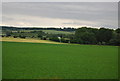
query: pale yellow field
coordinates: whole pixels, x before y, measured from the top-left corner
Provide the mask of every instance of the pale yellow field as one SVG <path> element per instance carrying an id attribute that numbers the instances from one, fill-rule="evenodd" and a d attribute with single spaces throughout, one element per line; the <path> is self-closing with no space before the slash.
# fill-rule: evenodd
<path id="1" fill-rule="evenodd" d="M 55 42 L 47 40 L 42 40 L 29 38 L 24 39 L 20 38 L 16 38 L 8 37 L 0 37 L 0 41 L 4 41 L 15 42 L 26 42 L 39 43 L 46 43 L 59 44 L 66 44 L 64 43 Z"/>

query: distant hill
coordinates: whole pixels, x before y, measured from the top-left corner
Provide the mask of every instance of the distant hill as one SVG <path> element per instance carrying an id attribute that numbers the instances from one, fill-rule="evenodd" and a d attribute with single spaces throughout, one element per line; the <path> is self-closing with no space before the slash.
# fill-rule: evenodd
<path id="1" fill-rule="evenodd" d="M 77 29 L 73 28 L 38 28 L 32 27 L 34 28 L 24 27 L 19 28 L 21 27 L 14 27 L 4 26 L 0 26 L 0 30 L 2 27 L 2 30 L 50 30 L 63 31 L 73 32 Z"/>

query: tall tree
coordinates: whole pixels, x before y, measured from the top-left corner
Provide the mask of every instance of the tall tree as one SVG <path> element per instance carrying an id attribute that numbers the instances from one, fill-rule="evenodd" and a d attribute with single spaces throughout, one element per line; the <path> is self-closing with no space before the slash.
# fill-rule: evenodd
<path id="1" fill-rule="evenodd" d="M 96 38 L 97 36 L 97 41 L 100 42 L 107 42 L 112 38 L 113 30 L 112 29 L 100 28 L 97 33 Z"/>

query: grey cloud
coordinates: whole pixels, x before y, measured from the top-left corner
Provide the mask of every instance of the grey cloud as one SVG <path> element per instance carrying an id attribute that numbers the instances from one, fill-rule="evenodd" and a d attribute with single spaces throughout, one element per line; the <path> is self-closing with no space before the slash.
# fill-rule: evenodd
<path id="1" fill-rule="evenodd" d="M 7 22 L 5 21 L 11 21 L 16 19 L 10 17 L 2 16 L 2 21 L 5 22 L 3 21 Z"/>
<path id="2" fill-rule="evenodd" d="M 3 0 L 3 2 L 118 2 L 120 0 Z"/>
<path id="3" fill-rule="evenodd" d="M 108 24 L 114 27 L 117 27 L 117 16 L 118 18 L 117 3 L 115 2 L 90 2 L 92 3 L 86 2 L 77 2 L 79 3 L 73 2 L 62 2 L 56 3 L 58 2 L 44 3 L 40 2 L 40 3 L 33 2 L 31 3 L 27 3 L 23 2 L 25 3 L 3 3 L 3 14 L 6 15 L 14 14 L 17 15 L 21 15 L 26 16 L 24 15 L 43 17 L 51 18 L 68 19 L 72 19 L 88 21 L 96 22 L 101 23 L 97 25 L 100 26 L 102 24 L 104 25 Z M 69 22 L 68 24 L 70 24 Z M 114 23 L 111 23 L 112 22 Z"/>

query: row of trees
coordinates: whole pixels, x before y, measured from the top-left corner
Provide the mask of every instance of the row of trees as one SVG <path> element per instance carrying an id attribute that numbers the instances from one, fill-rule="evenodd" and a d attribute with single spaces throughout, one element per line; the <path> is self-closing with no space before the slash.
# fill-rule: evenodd
<path id="1" fill-rule="evenodd" d="M 22 38 L 27 38 L 25 37 L 32 38 L 41 38 L 45 35 L 46 35 L 44 32 L 40 31 L 31 31 L 27 32 L 19 31 L 14 32 L 10 31 L 6 31 L 5 35 L 2 36 L 5 37 L 3 36 L 8 37 L 10 37 L 19 38 L 17 37 Z"/>
<path id="2" fill-rule="evenodd" d="M 65 31 L 73 31 L 74 29 L 75 33 L 76 34 L 49 34 L 44 32 L 40 30 L 39 31 L 37 30 L 32 30 L 32 28 L 29 28 L 33 31 L 25 32 L 21 31 L 21 29 L 19 28 L 15 30 L 13 27 L 12 30 L 8 28 L 4 27 L 6 28 L 3 28 L 3 30 L 6 34 L 7 38 L 9 36 L 11 36 L 15 38 L 19 37 L 22 38 L 27 38 L 25 37 L 34 38 L 38 38 L 44 40 L 50 40 L 60 42 L 60 41 L 65 43 L 70 43 L 85 44 L 90 44 L 105 45 L 120 45 L 120 28 L 116 29 L 116 30 L 104 28 L 97 29 L 95 28 L 90 28 L 84 27 L 76 29 L 68 28 L 66 29 L 64 28 Z M 59 40 L 58 36 L 59 38 L 60 36 L 61 40 Z M 11 31 L 14 29 L 15 32 Z"/>
<path id="3" fill-rule="evenodd" d="M 55 27 L 47 28 L 42 27 L 44 28 L 33 28 L 21 27 L 17 28 L 19 27 L 12 27 L 4 26 L 0 26 L 0 27 L 3 31 L 6 30 L 16 31 L 17 29 L 17 31 L 22 30 L 50 30 L 63 31 L 75 31 L 77 29 L 75 28 L 69 27 L 65 28 L 67 27 L 61 28 L 53 28 Z"/>
<path id="4" fill-rule="evenodd" d="M 110 45 L 120 45 L 120 29 L 119 28 L 115 30 L 111 29 L 101 28 L 99 29 L 89 28 L 84 27 L 82 28 L 77 29 L 74 36 L 71 40 L 71 42 L 75 43 L 84 44 L 95 44 Z"/>

